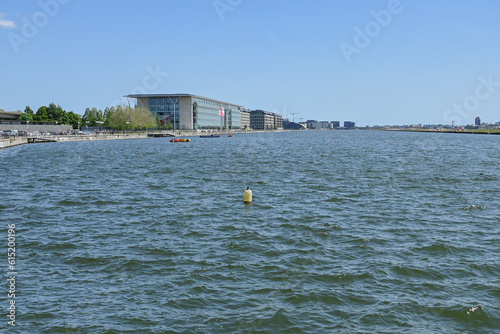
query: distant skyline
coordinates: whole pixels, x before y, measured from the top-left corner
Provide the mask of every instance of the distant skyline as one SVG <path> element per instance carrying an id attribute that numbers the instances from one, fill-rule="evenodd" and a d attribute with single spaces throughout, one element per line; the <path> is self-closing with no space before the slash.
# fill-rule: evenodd
<path id="1" fill-rule="evenodd" d="M 405 124 L 473 124 L 478 115 L 484 123 L 500 122 L 500 2 L 494 0 L 441 2 L 418 0 L 329 1 L 197 0 L 189 1 L 73 0 L 2 1 L 0 8 L 0 45 L 1 55 L 0 108 L 8 111 L 21 110 L 28 106 L 35 110 L 52 102 L 80 114 L 87 108 L 104 108 L 127 103 L 124 95 L 138 93 L 186 93 L 199 95 L 281 114 L 299 121 L 311 119 L 322 121 L 354 121 L 357 126 Z"/>

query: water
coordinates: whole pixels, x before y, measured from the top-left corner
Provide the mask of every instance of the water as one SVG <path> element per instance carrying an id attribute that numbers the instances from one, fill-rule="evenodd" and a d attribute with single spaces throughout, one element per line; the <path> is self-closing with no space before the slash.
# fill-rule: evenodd
<path id="1" fill-rule="evenodd" d="M 7 223 L 15 223 L 17 264 L 16 325 L 12 332 L 29 333 L 491 333 L 500 331 L 500 169 L 498 155 L 500 136 L 364 131 L 301 132 L 242 135 L 212 139 L 193 138 L 192 143 L 171 143 L 166 139 L 154 139 L 38 144 L 0 151 L 1 188 L 0 220 L 7 240 Z M 253 204 L 243 204 L 243 190 L 249 185 L 253 191 Z M 0 296 L 2 308 L 8 307 L 6 290 Z M 1 328 L 9 327 L 5 316 Z"/>

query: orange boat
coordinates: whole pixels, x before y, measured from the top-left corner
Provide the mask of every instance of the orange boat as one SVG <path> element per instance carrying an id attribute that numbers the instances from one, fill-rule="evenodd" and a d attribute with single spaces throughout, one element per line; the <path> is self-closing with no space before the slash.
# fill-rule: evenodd
<path id="1" fill-rule="evenodd" d="M 170 142 L 191 142 L 191 139 L 176 139 L 172 138 L 171 140 L 170 138 Z"/>

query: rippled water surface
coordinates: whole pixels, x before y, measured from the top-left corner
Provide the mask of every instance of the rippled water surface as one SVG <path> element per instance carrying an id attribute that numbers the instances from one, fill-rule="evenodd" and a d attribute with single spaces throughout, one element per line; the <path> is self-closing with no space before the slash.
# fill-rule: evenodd
<path id="1" fill-rule="evenodd" d="M 23 333 L 492 333 L 500 331 L 500 136 L 362 131 L 305 132 L 252 134 L 212 139 L 193 138 L 191 143 L 171 143 L 166 139 L 121 140 L 27 145 L 0 151 L 0 218 L 6 247 L 7 223 L 17 224 L 17 331 Z M 253 191 L 253 204 L 243 204 L 243 191 L 248 185 Z M 8 303 L 5 288 L 0 297 L 4 310 Z M 0 326 L 7 327 L 6 316 Z"/>

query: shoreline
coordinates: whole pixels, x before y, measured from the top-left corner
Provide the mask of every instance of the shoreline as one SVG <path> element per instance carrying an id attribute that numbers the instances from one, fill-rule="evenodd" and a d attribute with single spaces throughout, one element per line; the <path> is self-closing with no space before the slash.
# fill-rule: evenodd
<path id="1" fill-rule="evenodd" d="M 155 133 L 159 137 L 197 137 L 203 135 L 218 135 L 222 136 L 230 134 L 245 134 L 268 133 L 278 132 L 299 131 L 297 130 L 270 130 L 272 131 L 260 130 L 246 131 L 244 130 L 227 132 L 225 131 L 217 131 L 197 132 L 186 130 L 182 131 L 165 131 L 155 132 L 133 133 L 107 134 L 83 135 L 57 135 L 33 137 L 20 137 L 0 138 L 0 150 L 23 145 L 47 142 L 71 142 L 75 141 L 116 140 L 141 139 L 154 138 Z M 389 131 L 412 132 L 439 133 L 469 134 L 478 135 L 500 135 L 500 131 L 482 131 L 466 130 L 462 131 L 454 130 L 439 130 L 439 131 L 428 129 L 369 129 L 376 131 Z M 314 129 L 304 130 L 305 131 L 315 131 Z M 28 142 L 28 140 L 35 140 L 35 142 Z M 362 128 L 359 130 L 366 130 Z"/>
<path id="2" fill-rule="evenodd" d="M 243 131 L 245 130 L 227 132 L 225 131 L 217 131 L 197 132 L 186 130 L 182 130 L 178 131 L 168 131 L 136 133 L 103 134 L 85 135 L 57 135 L 30 137 L 20 137 L 0 138 L 0 150 L 9 148 L 29 144 L 46 143 L 53 142 L 51 143 L 82 141 L 120 140 L 135 139 L 143 139 L 154 138 L 154 134 L 158 135 L 165 138 L 172 137 L 197 137 L 201 135 L 218 135 L 222 136 L 230 134 L 249 134 L 269 132 L 283 132 L 288 130 L 279 130 L 265 131 L 261 130 L 249 131 Z M 29 140 L 34 140 L 34 142 L 29 142 Z"/>
<path id="3" fill-rule="evenodd" d="M 44 143 L 51 142 L 55 143 L 64 142 L 83 141 L 106 140 L 138 139 L 142 139 L 149 138 L 145 132 L 144 134 L 125 134 L 109 135 L 105 134 L 91 135 L 57 135 L 34 137 L 22 137 L 0 138 L 0 150 L 13 147 L 29 144 Z M 33 143 L 28 142 L 28 140 L 37 140 Z"/>
<path id="4" fill-rule="evenodd" d="M 391 131 L 412 132 L 416 132 L 437 133 L 446 133 L 467 134 L 488 135 L 500 135 L 500 131 L 490 130 L 461 130 L 463 131 L 457 130 L 445 130 L 423 129 L 398 129 L 394 128 L 396 129 L 375 129 L 373 130 L 387 131 Z"/>

